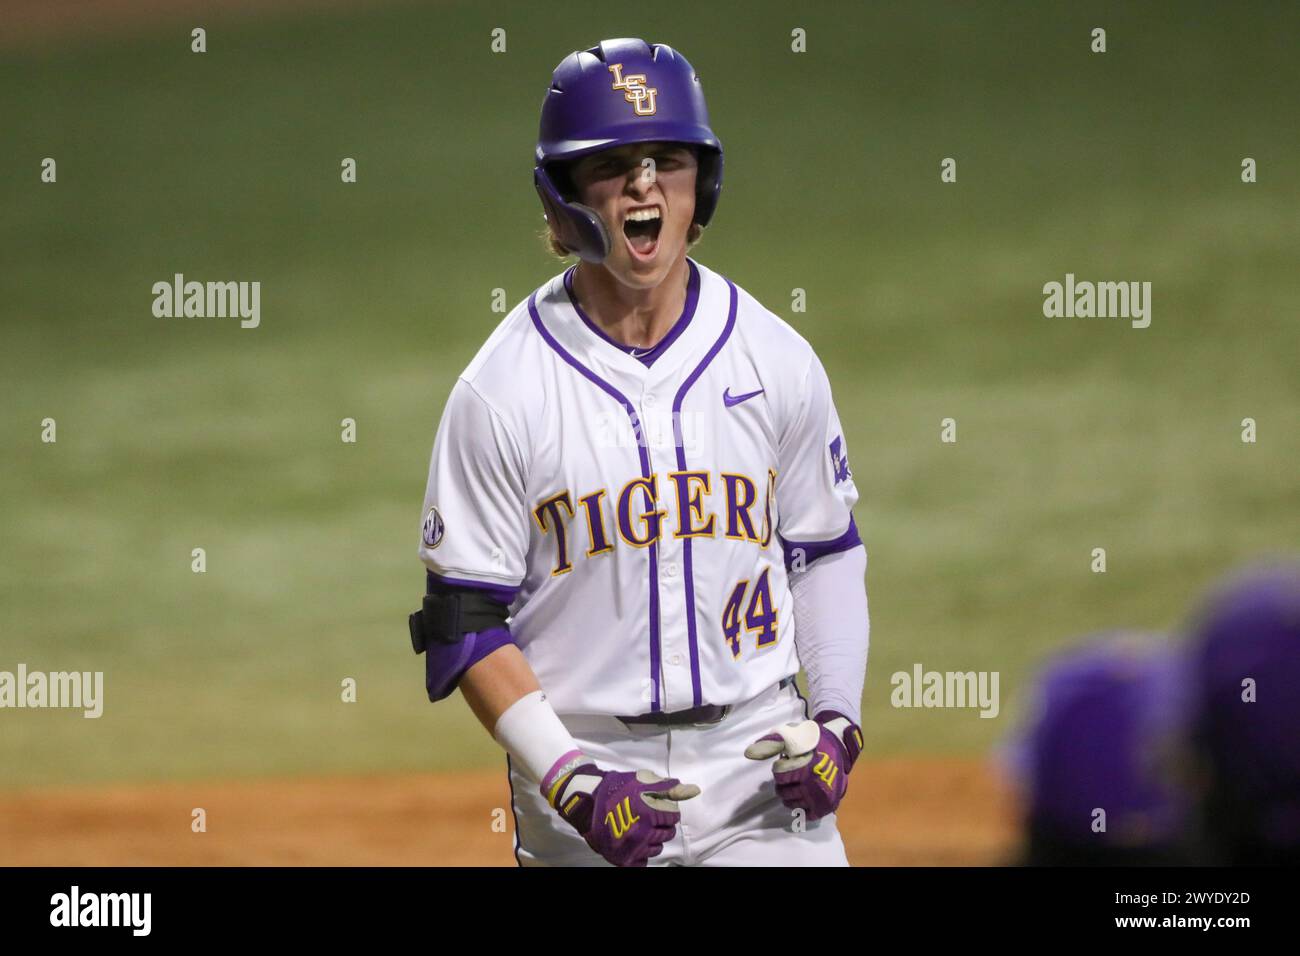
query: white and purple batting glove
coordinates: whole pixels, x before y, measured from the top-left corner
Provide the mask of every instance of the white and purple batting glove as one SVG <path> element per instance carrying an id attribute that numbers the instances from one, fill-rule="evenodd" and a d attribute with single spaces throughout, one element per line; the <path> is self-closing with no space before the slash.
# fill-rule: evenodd
<path id="1" fill-rule="evenodd" d="M 847 777 L 863 747 L 860 727 L 843 714 L 828 710 L 818 713 L 814 719 L 788 723 L 778 727 L 749 746 L 744 753 L 749 759 L 764 760 L 779 755 L 772 768 L 778 794 L 787 808 L 804 810 L 807 820 L 814 821 L 835 811 L 847 791 Z"/>
<path id="2" fill-rule="evenodd" d="M 593 851 L 615 866 L 645 867 L 649 859 L 660 854 L 665 843 L 673 838 L 680 815 L 677 801 L 689 799 L 701 793 L 697 786 L 683 783 L 674 778 L 660 778 L 651 771 L 623 772 L 601 770 L 585 756 L 575 751 L 558 761 L 542 782 L 540 790 L 557 813 L 581 835 Z"/>

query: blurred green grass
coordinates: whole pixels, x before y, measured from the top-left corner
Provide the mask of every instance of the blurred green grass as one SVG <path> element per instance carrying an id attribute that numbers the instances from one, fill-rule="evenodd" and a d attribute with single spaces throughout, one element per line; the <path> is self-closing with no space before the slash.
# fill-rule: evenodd
<path id="1" fill-rule="evenodd" d="M 512 304 L 558 269 L 536 238 L 540 219 L 528 172 L 540 96 L 555 61 L 602 36 L 638 33 L 678 45 L 701 72 L 728 159 L 720 215 L 695 254 L 797 325 L 825 358 L 848 435 L 869 556 L 873 643 L 864 723 L 871 752 L 974 752 L 999 739 L 1014 719 L 1033 668 L 1049 650 L 1097 629 L 1177 627 L 1205 584 L 1240 561 L 1296 547 L 1300 218 L 1295 5 L 974 5 L 917 3 L 894 9 L 662 3 L 630 20 L 615 6 L 584 4 L 561 20 L 542 7 L 448 4 L 209 21 L 209 53 L 190 54 L 187 26 L 159 27 L 136 36 L 7 50 L 0 64 L 0 372 L 4 376 L 0 668 L 105 670 L 106 715 L 96 722 L 62 711 L 0 711 L 0 784 L 498 765 L 501 756 L 458 699 L 431 707 L 402 622 L 423 586 L 414 546 L 429 449 L 447 389 L 496 322 L 491 290 L 504 287 Z M 1003 717 L 889 708 L 889 675 L 917 663 L 935 669 L 1002 672 Z M 172 276 L 262 281 L 262 328 L 242 331 L 234 320 L 155 320 L 150 286 Z M 1153 282 L 1153 323 L 1043 319 L 1041 286 L 1065 276 Z M 1088 53 L 1088 30 L 1106 26 L 1110 53 Z M 958 159 L 958 183 L 939 185 L 939 159 Z M 42 157 L 58 159 L 58 185 L 38 183 Z M 1241 157 L 1259 160 L 1259 183 L 1239 183 Z M 358 158 L 359 182 L 339 183 L 342 157 Z M 792 27 L 808 30 L 808 54 L 788 52 Z M 1259 420 L 1259 444 L 1239 442 L 1244 416 Z M 958 444 L 939 443 L 941 418 L 958 420 Z M 1090 574 L 1089 554 L 1106 546 L 1109 573 Z M 342 417 L 358 420 L 358 444 L 338 440 Z M 508 53 L 488 51 L 493 27 L 508 29 Z M 190 573 L 191 548 L 207 549 L 208 573 Z M 58 444 L 39 442 L 44 417 L 58 420 Z M 358 703 L 340 703 L 342 678 L 358 680 Z M 793 288 L 807 289 L 808 312 L 789 314 Z"/>

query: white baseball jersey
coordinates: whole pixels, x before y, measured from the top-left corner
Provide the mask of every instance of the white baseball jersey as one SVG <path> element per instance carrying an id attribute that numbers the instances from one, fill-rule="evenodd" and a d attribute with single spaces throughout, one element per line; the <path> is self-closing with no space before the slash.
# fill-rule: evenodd
<path id="1" fill-rule="evenodd" d="M 630 715 L 745 702 L 799 670 L 785 555 L 806 560 L 859 543 L 850 512 L 858 497 L 825 370 L 806 340 L 726 278 L 688 259 L 690 281 L 684 312 L 661 343 L 640 358 L 607 337 L 582 311 L 572 294 L 571 269 L 547 282 L 503 320 L 452 388 L 432 449 L 420 556 L 430 573 L 446 583 L 491 589 L 510 604 L 510 630 L 558 714 Z"/>

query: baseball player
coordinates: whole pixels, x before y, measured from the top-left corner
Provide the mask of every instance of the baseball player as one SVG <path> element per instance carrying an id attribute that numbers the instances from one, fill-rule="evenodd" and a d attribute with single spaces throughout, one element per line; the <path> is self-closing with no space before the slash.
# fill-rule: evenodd
<path id="1" fill-rule="evenodd" d="M 686 59 L 667 45 L 618 38 L 567 56 L 556 69 L 543 103 L 534 175 L 554 249 L 581 260 L 531 293 L 503 320 L 453 386 L 434 441 L 419 554 L 427 570 L 427 594 L 409 623 L 432 701 L 460 688 L 474 713 L 506 752 L 520 865 L 847 865 L 834 817 L 862 743 L 859 712 L 868 645 L 866 555 L 851 514 L 858 496 L 825 370 L 805 339 L 739 287 L 686 255 L 714 213 L 722 185 L 723 150 L 709 123 L 699 79 Z M 794 679 L 801 666 L 807 671 L 811 703 L 800 695 Z"/>

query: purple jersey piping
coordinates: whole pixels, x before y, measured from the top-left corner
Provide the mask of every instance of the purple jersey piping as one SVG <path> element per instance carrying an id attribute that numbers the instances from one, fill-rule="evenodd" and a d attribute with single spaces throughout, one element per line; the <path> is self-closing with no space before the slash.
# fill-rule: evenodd
<path id="1" fill-rule="evenodd" d="M 816 542 L 803 542 L 789 541 L 784 538 L 780 539 L 784 553 L 786 569 L 791 570 L 793 563 L 793 552 L 802 548 L 804 555 L 805 567 L 826 556 L 845 551 L 862 544 L 853 516 L 851 514 L 849 525 L 845 532 L 833 539 Z"/>
<path id="2" fill-rule="evenodd" d="M 681 335 L 691 322 L 697 307 L 700 288 L 700 275 L 695 264 L 687 257 L 689 271 L 687 293 L 682 313 L 664 338 L 645 353 L 632 356 L 648 367 Z M 590 330 L 607 343 L 626 354 L 632 354 L 636 348 L 615 341 L 592 321 L 579 304 L 573 288 L 572 278 L 577 265 L 564 272 L 563 283 L 571 304 L 579 317 Z"/>
<path id="3" fill-rule="evenodd" d="M 729 339 L 735 325 L 738 297 L 736 287 L 726 279 L 729 290 L 729 308 L 726 323 L 720 336 L 702 360 L 682 384 L 675 397 L 672 408 L 678 470 L 683 472 L 687 468 L 681 424 L 681 410 L 686 394 Z M 683 557 L 685 584 L 686 615 L 693 694 L 693 706 L 698 707 L 702 705 L 702 694 L 693 577 L 692 538 L 683 538 Z"/>
<path id="4" fill-rule="evenodd" d="M 494 598 L 508 605 L 512 604 L 518 595 L 520 588 L 493 584 L 467 579 L 457 578 L 439 574 L 426 569 L 426 593 L 432 593 L 432 587 L 434 583 L 451 587 L 471 589 L 486 592 Z"/>
<path id="5" fill-rule="evenodd" d="M 621 404 L 629 417 L 637 440 L 642 476 L 648 480 L 652 475 L 646 443 L 638 416 L 634 407 L 622 393 L 580 362 L 560 345 L 545 326 L 536 307 L 536 292 L 529 296 L 528 307 L 533 324 L 543 339 L 563 360 Z M 661 710 L 659 677 L 661 662 L 658 580 L 658 541 L 649 545 L 649 605 L 652 711 Z"/>

